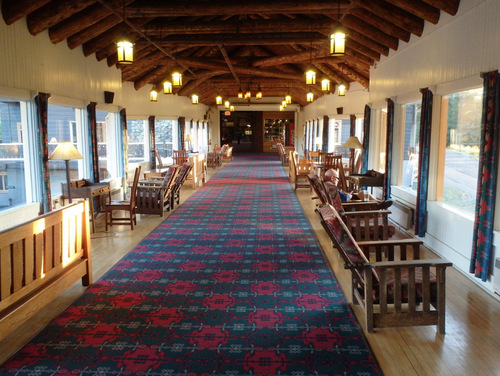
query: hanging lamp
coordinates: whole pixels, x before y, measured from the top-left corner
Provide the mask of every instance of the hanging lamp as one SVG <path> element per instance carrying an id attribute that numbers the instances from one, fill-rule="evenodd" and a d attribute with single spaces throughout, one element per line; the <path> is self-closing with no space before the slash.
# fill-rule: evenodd
<path id="1" fill-rule="evenodd" d="M 172 83 L 173 87 L 181 87 L 182 85 L 182 73 L 177 69 L 171 73 L 172 79 Z"/>
<path id="2" fill-rule="evenodd" d="M 338 2 L 338 21 L 329 36 L 330 42 L 330 56 L 344 56 L 345 54 L 346 40 L 347 32 L 345 28 L 340 24 L 341 15 L 340 10 L 340 0 Z"/>
<path id="3" fill-rule="evenodd" d="M 231 105 L 229 108 L 231 112 L 234 112 L 235 108 L 234 105 Z"/>
<path id="4" fill-rule="evenodd" d="M 345 96 L 346 92 L 346 86 L 343 84 L 339 84 L 337 88 L 338 92 L 338 96 Z"/>
<path id="5" fill-rule="evenodd" d="M 164 94 L 172 94 L 172 83 L 169 81 L 164 81 L 163 86 L 163 90 Z"/>
<path id="6" fill-rule="evenodd" d="M 326 77 L 324 77 L 321 81 L 321 89 L 326 92 L 330 91 L 330 80 Z"/>
<path id="7" fill-rule="evenodd" d="M 227 109 L 230 109 L 230 103 L 227 99 L 224 103 L 224 107 Z"/>
<path id="8" fill-rule="evenodd" d="M 312 91 L 309 91 L 307 94 L 306 99 L 307 97 L 307 102 L 312 102 L 314 99 L 314 95 Z"/>
<path id="9" fill-rule="evenodd" d="M 199 97 L 198 95 L 194 93 L 193 95 L 192 93 L 192 104 L 198 104 L 199 102 Z"/>
<path id="10" fill-rule="evenodd" d="M 238 92 L 238 95 L 237 95 L 239 99 L 243 99 L 244 94 L 241 88 L 241 85 Z"/>
<path id="11" fill-rule="evenodd" d="M 117 48 L 118 64 L 133 64 L 133 48 L 134 44 L 132 43 L 130 38 L 126 32 L 124 31 L 118 41 L 116 42 Z M 125 2 L 123 2 L 123 22 L 125 23 L 126 19 L 125 14 Z"/>
<path id="12" fill-rule="evenodd" d="M 217 105 L 221 105 L 223 103 L 222 98 L 222 96 L 218 95 L 216 97 L 216 103 Z"/>
<path id="13" fill-rule="evenodd" d="M 260 85 L 259 83 L 258 88 L 256 95 L 256 98 L 257 100 L 262 99 L 263 95 Z"/>
<path id="14" fill-rule="evenodd" d="M 150 101 L 153 102 L 157 102 L 158 100 L 158 91 L 153 87 L 151 91 L 150 92 Z"/>
<path id="15" fill-rule="evenodd" d="M 306 78 L 306 84 L 311 85 L 315 85 L 316 83 L 316 72 L 312 64 L 310 64 L 306 70 L 305 74 Z"/>
<path id="16" fill-rule="evenodd" d="M 285 100 L 287 104 L 291 104 L 292 103 L 292 99 L 291 95 L 287 94 L 285 97 Z"/>

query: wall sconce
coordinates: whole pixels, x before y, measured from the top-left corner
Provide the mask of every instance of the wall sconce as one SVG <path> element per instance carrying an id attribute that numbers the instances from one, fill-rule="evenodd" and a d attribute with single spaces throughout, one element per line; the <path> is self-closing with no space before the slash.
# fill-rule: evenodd
<path id="1" fill-rule="evenodd" d="M 307 94 L 307 102 L 312 102 L 314 99 L 314 95 L 312 91 L 309 91 Z"/>
<path id="2" fill-rule="evenodd" d="M 216 95 L 216 103 L 217 105 L 221 105 L 222 103 L 222 96 L 218 95 L 217 97 Z"/>
<path id="3" fill-rule="evenodd" d="M 177 70 L 176 70 L 171 74 L 172 76 L 172 83 L 173 87 L 181 87 L 182 85 L 182 74 Z"/>
<path id="4" fill-rule="evenodd" d="M 337 88 L 338 90 L 338 96 L 345 96 L 346 92 L 346 86 L 344 84 L 340 84 L 340 86 L 339 84 Z"/>
<path id="5" fill-rule="evenodd" d="M 158 94 L 157 90 L 153 87 L 151 91 L 150 92 L 150 101 L 153 102 L 157 102 L 158 100 Z"/>
<path id="6" fill-rule="evenodd" d="M 287 104 L 291 104 L 292 103 L 292 99 L 291 95 L 286 95 L 285 98 L 285 100 Z"/>
<path id="7" fill-rule="evenodd" d="M 163 84 L 163 90 L 164 94 L 172 94 L 172 83 L 169 81 L 165 81 Z"/>
<path id="8" fill-rule="evenodd" d="M 117 47 L 117 51 L 118 61 L 119 64 L 133 64 L 133 48 L 134 44 L 131 41 L 129 37 L 126 33 L 123 33 L 119 40 L 116 42 Z"/>
<path id="9" fill-rule="evenodd" d="M 68 194 L 69 203 L 72 203 L 71 191 L 70 182 L 70 175 L 69 162 L 70 160 L 83 159 L 82 155 L 81 155 L 77 149 L 73 144 L 74 143 L 67 141 L 69 142 L 63 142 L 59 143 L 55 149 L 49 157 L 49 160 L 64 160 L 66 169 L 66 175 Z"/>
<path id="10" fill-rule="evenodd" d="M 198 104 L 199 102 L 199 96 L 196 94 L 192 94 L 192 104 Z"/>
<path id="11" fill-rule="evenodd" d="M 224 103 L 224 107 L 227 109 L 230 109 L 230 102 L 226 100 Z"/>
<path id="12" fill-rule="evenodd" d="M 310 85 L 314 85 L 316 82 L 316 72 L 313 66 L 311 65 L 310 64 L 305 73 L 306 77 L 306 84 Z"/>
<path id="13" fill-rule="evenodd" d="M 324 77 L 321 81 L 321 89 L 326 92 L 330 91 L 330 80 L 326 77 Z"/>

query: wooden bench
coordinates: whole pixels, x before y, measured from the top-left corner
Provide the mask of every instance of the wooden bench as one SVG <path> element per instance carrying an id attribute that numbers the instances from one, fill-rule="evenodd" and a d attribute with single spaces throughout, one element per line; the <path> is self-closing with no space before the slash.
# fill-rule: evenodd
<path id="1" fill-rule="evenodd" d="M 352 300 L 354 304 L 359 304 L 364 311 L 367 332 L 373 332 L 375 328 L 422 325 L 437 325 L 437 331 L 441 334 L 445 334 L 445 276 L 446 268 L 452 266 L 451 262 L 441 259 L 420 259 L 420 247 L 423 241 L 411 239 L 356 242 L 339 215 L 332 206 L 326 205 L 316 209 L 323 226 L 345 263 L 344 267 L 352 272 Z"/>
<path id="2" fill-rule="evenodd" d="M 89 222 L 87 201 L 81 201 L 49 213 L 19 226 L 0 232 L 0 340 L 44 306 L 81 278 L 84 286 L 92 284 L 91 253 Z"/>

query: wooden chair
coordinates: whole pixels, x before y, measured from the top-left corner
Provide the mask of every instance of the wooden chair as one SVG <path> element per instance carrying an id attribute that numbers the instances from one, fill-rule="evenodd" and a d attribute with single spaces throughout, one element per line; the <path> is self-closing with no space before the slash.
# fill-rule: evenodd
<path id="1" fill-rule="evenodd" d="M 366 331 L 373 333 L 375 328 L 426 325 L 436 325 L 438 334 L 445 334 L 445 269 L 452 266 L 451 262 L 441 259 L 420 259 L 420 247 L 422 240 L 407 239 L 361 242 L 355 240 L 337 211 L 330 204 L 317 209 L 321 223 L 344 262 L 344 268 L 351 271 L 352 302 L 362 308 L 365 317 Z"/>
<path id="2" fill-rule="evenodd" d="M 162 218 L 165 210 L 168 211 L 171 209 L 171 195 L 174 181 L 177 174 L 178 168 L 171 166 L 168 170 L 164 177 L 161 179 L 154 179 L 146 181 L 141 181 L 137 188 L 137 193 L 136 197 L 137 207 L 136 212 L 139 214 L 159 214 Z"/>
<path id="3" fill-rule="evenodd" d="M 339 154 L 333 155 L 334 154 L 324 155 L 323 169 L 323 173 L 330 169 L 338 170 L 339 180 L 338 187 L 342 190 L 348 192 L 348 187 L 342 162 L 342 155 Z"/>
<path id="4" fill-rule="evenodd" d="M 208 152 L 206 158 L 207 168 L 210 167 L 215 169 L 217 166 L 217 156 L 215 152 Z"/>
<path id="5" fill-rule="evenodd" d="M 298 152 L 291 153 L 290 162 L 291 167 L 290 171 L 291 175 L 291 179 L 294 185 L 294 189 L 297 190 L 297 188 L 308 188 L 310 187 L 307 179 L 307 175 L 311 173 L 313 169 L 313 164 L 311 160 L 299 160 Z"/>
<path id="6" fill-rule="evenodd" d="M 160 169 L 164 168 L 163 162 L 160 154 L 159 150 L 155 149 L 154 152 L 157 164 L 156 165 L 156 169 Z"/>
<path id="7" fill-rule="evenodd" d="M 174 150 L 173 153 L 173 159 L 174 165 L 181 165 L 186 162 L 188 161 L 188 157 L 187 152 L 186 150 Z"/>
<path id="8" fill-rule="evenodd" d="M 171 208 L 173 209 L 175 203 L 180 204 L 180 191 L 190 172 L 193 167 L 193 163 L 185 162 L 180 168 L 173 184 L 171 196 Z"/>
<path id="9" fill-rule="evenodd" d="M 224 152 L 222 156 L 222 161 L 229 161 L 233 160 L 233 154 L 232 156 L 233 149 L 232 145 L 231 147 L 227 147 Z"/>
<path id="10" fill-rule="evenodd" d="M 106 231 L 108 230 L 108 226 L 112 226 L 115 224 L 130 224 L 132 231 L 134 224 L 137 224 L 136 217 L 136 198 L 137 188 L 140 176 L 141 167 L 139 165 L 135 171 L 133 183 L 130 192 L 130 200 L 113 201 L 105 205 L 105 211 Z M 114 217 L 113 214 L 114 211 L 124 211 L 129 213 L 128 217 Z"/>
<path id="11" fill-rule="evenodd" d="M 313 160 L 315 162 L 319 162 L 320 152 L 321 151 L 310 151 L 309 154 L 309 159 Z"/>

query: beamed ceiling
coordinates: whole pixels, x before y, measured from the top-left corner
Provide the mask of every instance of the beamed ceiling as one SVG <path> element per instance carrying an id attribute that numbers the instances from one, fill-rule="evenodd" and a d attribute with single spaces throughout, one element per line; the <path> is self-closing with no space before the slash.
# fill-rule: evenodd
<path id="1" fill-rule="evenodd" d="M 2 0 L 2 15 L 7 25 L 24 19 L 31 34 L 36 35 L 47 30 L 52 43 L 66 43 L 70 49 L 81 48 L 85 57 L 106 60 L 108 65 L 121 69 L 123 81 L 132 81 L 136 90 L 148 85 L 161 90 L 163 81 L 169 78 L 172 70 L 177 67 L 183 71 L 184 86 L 174 90 L 174 95 L 189 96 L 196 92 L 203 104 L 214 104 L 216 95 L 234 98 L 240 87 L 245 91 L 249 85 L 254 94 L 259 84 L 265 97 L 282 97 L 287 94 L 292 95 L 294 103 L 306 105 L 306 94 L 311 88 L 317 98 L 323 95 L 318 84 L 312 88 L 305 84 L 304 71 L 311 62 L 318 72 L 318 78 L 327 77 L 332 81 L 331 91 L 336 85 L 356 82 L 368 88 L 370 67 L 391 50 L 397 50 L 400 41 L 408 42 L 412 34 L 418 37 L 422 35 L 425 21 L 437 24 L 442 11 L 455 16 L 461 0 L 304 0 L 300 1 L 278 0 L 176 0 Z M 349 30 L 345 57 L 330 57 L 329 52 L 328 35 L 338 20 Z M 117 65 L 116 41 L 125 31 L 135 43 L 134 62 L 129 65 Z"/>

